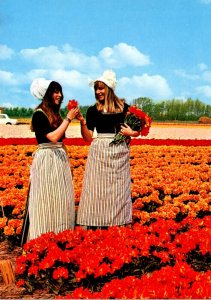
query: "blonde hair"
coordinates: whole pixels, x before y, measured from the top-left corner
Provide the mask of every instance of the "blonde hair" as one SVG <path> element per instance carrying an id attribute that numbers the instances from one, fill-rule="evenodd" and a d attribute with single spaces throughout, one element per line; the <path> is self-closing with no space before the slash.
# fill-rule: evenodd
<path id="1" fill-rule="evenodd" d="M 104 83 L 100 81 L 96 81 L 94 84 L 94 88 L 96 92 L 97 87 L 98 88 L 104 88 L 105 90 L 105 98 L 103 103 L 99 100 L 97 98 L 96 93 L 95 93 L 96 103 L 98 111 L 102 111 L 104 110 L 111 113 L 122 112 L 123 112 L 124 104 L 125 100 L 123 99 L 118 98 L 112 89 L 110 88 Z"/>

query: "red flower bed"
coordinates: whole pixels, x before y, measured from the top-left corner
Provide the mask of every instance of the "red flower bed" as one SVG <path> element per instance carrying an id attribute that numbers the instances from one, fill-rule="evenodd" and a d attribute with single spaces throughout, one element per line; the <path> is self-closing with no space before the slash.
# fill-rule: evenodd
<path id="1" fill-rule="evenodd" d="M 37 145 L 37 143 L 36 138 L 0 138 L 0 146 L 9 145 Z M 64 141 L 66 145 L 77 145 L 81 146 L 88 145 L 91 143 L 86 142 L 81 138 L 68 138 Z"/>
<path id="2" fill-rule="evenodd" d="M 131 140 L 131 145 L 154 145 L 152 146 L 161 145 L 173 145 L 194 146 L 211 146 L 211 140 L 191 140 L 177 139 L 179 140 L 173 139 L 144 139 L 140 138 L 140 139 L 135 138 Z M 37 143 L 35 138 L 0 138 L 0 146 L 9 145 L 36 145 Z M 85 142 L 82 138 L 66 138 L 63 142 L 67 145 L 76 145 L 80 146 L 89 145 L 91 144 L 89 142 Z"/>
<path id="3" fill-rule="evenodd" d="M 79 299 L 89 298 L 106 299 L 162 298 L 207 298 L 210 294 L 209 286 L 211 273 L 210 268 L 210 254 L 211 246 L 209 229 L 211 219 L 205 216 L 204 220 L 188 218 L 179 223 L 172 220 L 159 219 L 151 224 L 143 226 L 137 223 L 132 228 L 111 227 L 107 230 L 86 231 L 78 227 L 73 231 L 68 230 L 59 234 L 49 233 L 27 243 L 24 247 L 24 254 L 18 258 L 16 272 L 19 278 L 18 286 L 23 286 L 33 290 L 45 286 L 51 291 L 55 291 L 60 294 L 70 291 L 64 298 Z"/>

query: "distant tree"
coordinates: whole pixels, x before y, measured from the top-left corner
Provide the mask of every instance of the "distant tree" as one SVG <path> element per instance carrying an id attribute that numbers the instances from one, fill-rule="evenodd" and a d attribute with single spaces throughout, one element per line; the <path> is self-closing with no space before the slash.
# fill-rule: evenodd
<path id="1" fill-rule="evenodd" d="M 187 100 L 175 99 L 168 100 L 157 103 L 154 103 L 154 107 L 152 116 L 154 120 L 158 120 L 162 121 L 167 120 L 190 121 L 197 121 L 199 117 L 205 115 L 209 117 L 211 114 L 211 106 L 205 104 L 197 99 L 195 100 L 188 98 Z"/>
<path id="2" fill-rule="evenodd" d="M 149 98 L 145 97 L 140 97 L 138 98 L 133 100 L 132 103 L 134 105 L 135 105 L 140 108 L 144 111 L 150 115 L 154 114 L 153 113 L 154 107 L 153 100 Z"/>
<path id="3" fill-rule="evenodd" d="M 4 113 L 8 114 L 8 116 L 16 118 L 29 118 L 31 117 L 33 113 L 33 109 L 31 108 L 18 107 L 15 107 L 11 108 L 4 108 Z"/>
<path id="4" fill-rule="evenodd" d="M 86 113 L 89 106 L 79 106 L 81 112 L 84 117 L 86 117 Z M 64 119 L 66 117 L 68 110 L 67 112 L 67 107 L 63 108 L 61 110 L 61 115 Z"/>
<path id="5" fill-rule="evenodd" d="M 211 118 L 211 105 L 205 105 L 205 113 L 203 113 L 207 116 L 210 116 Z"/>
<path id="6" fill-rule="evenodd" d="M 210 118 L 211 116 L 211 106 L 204 103 L 198 99 L 194 100 L 190 98 L 186 100 L 179 99 L 163 100 L 159 102 L 156 102 L 149 98 L 145 97 L 140 97 L 132 100 L 132 105 L 136 105 L 142 109 L 151 116 L 153 120 L 162 121 L 172 121 L 170 120 L 179 121 L 198 121 L 200 117 L 204 116 Z M 17 107 L 12 108 L 4 108 L 4 113 L 7 113 L 10 117 L 21 118 L 31 118 L 34 110 L 31 108 Z M 80 106 L 80 110 L 85 118 L 86 116 L 87 110 L 89 106 Z M 67 107 L 61 109 L 61 114 L 63 118 L 67 115 Z"/>
<path id="7" fill-rule="evenodd" d="M 167 113 L 166 102 L 164 101 L 158 103 L 154 103 L 154 107 L 153 114 L 150 116 L 154 119 L 152 120 L 158 120 L 163 121 L 167 120 L 167 115 L 166 115 Z"/>

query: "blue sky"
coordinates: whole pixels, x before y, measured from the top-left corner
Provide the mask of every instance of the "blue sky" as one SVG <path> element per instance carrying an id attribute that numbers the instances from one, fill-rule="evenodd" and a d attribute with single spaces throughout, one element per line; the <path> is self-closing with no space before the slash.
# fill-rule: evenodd
<path id="1" fill-rule="evenodd" d="M 29 92 L 30 84 L 34 78 L 39 77 L 59 81 L 63 87 L 64 95 L 64 106 L 70 98 L 78 100 L 80 105 L 90 105 L 95 102 L 93 92 L 88 84 L 89 80 L 97 78 L 105 69 L 111 69 L 116 72 L 118 83 L 116 90 L 118 96 L 126 98 L 128 103 L 138 97 L 149 97 L 156 101 L 176 98 L 185 100 L 189 97 L 200 100 L 211 105 L 211 0 L 66 0 L 0 0 L 0 106 L 13 107 L 19 106 L 34 107 L 39 103 Z"/>

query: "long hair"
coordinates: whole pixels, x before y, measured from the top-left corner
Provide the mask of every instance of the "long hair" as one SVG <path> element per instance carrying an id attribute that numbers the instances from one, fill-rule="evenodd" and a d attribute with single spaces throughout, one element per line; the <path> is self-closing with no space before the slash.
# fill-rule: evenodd
<path id="1" fill-rule="evenodd" d="M 97 108 L 99 111 L 103 111 L 104 110 L 111 113 L 122 112 L 124 107 L 124 104 L 125 100 L 118 97 L 117 96 L 112 89 L 107 86 L 107 85 L 100 81 L 96 81 L 94 84 L 94 87 L 95 91 L 99 88 L 104 88 L 105 90 L 105 98 L 103 102 L 97 99 L 96 91 L 95 94 Z"/>
<path id="2" fill-rule="evenodd" d="M 49 122 L 50 122 L 50 126 L 54 129 L 58 128 L 58 127 L 62 122 L 63 121 L 61 115 L 60 116 L 60 111 L 61 103 L 63 102 L 63 98 L 64 98 L 61 85 L 58 82 L 52 81 L 49 86 L 47 90 L 41 103 L 36 107 L 35 111 L 38 109 L 42 109 L 42 110 L 48 118 Z M 53 102 L 53 98 L 52 97 L 54 92 L 55 92 L 58 91 L 61 93 L 61 100 L 59 104 L 58 105 Z M 31 125 L 31 130 L 34 131 L 32 124 Z"/>

